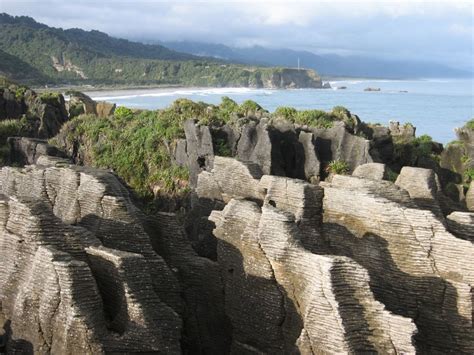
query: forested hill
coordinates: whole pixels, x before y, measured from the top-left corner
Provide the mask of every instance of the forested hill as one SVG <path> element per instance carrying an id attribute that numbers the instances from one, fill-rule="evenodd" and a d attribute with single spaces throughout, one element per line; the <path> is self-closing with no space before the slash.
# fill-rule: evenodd
<path id="1" fill-rule="evenodd" d="M 171 50 L 163 46 L 146 44 L 115 38 L 98 31 L 86 31 L 79 29 L 60 29 L 41 24 L 29 17 L 14 17 L 7 14 L 0 14 L 0 73 L 12 79 L 31 84 L 59 84 L 128 85 L 152 85 L 219 86 L 286 87 L 317 87 L 321 85 L 319 77 L 312 71 L 303 71 L 295 73 L 288 69 L 276 68 L 262 68 L 231 64 L 212 58 L 204 58 Z"/>

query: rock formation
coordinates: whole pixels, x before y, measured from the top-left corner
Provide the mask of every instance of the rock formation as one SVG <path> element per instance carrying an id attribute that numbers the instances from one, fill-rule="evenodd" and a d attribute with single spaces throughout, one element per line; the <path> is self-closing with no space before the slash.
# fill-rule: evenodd
<path id="1" fill-rule="evenodd" d="M 135 351 L 156 351 L 166 353 L 179 353 L 182 322 L 178 314 L 183 311 L 179 285 L 175 276 L 161 257 L 154 252 L 140 221 L 140 213 L 132 204 L 127 192 L 111 173 L 69 166 L 47 166 L 34 165 L 23 169 L 4 167 L 1 172 L 1 191 L 4 195 L 2 202 L 0 242 L 2 254 L 0 261 L 0 323 L 7 324 L 10 330 L 7 352 L 18 351 L 48 353 L 91 353 Z"/>
<path id="2" fill-rule="evenodd" d="M 404 165 L 395 182 L 387 181 L 395 142 L 414 140 L 414 128 L 392 124 L 390 128 L 366 126 L 348 112 L 350 122 L 336 120 L 331 128 L 308 127 L 250 113 L 222 126 L 207 126 L 190 119 L 184 123 L 184 137 L 166 146 L 174 164 L 190 168 L 189 208 L 173 213 L 143 213 L 134 203 L 139 203 L 116 175 L 109 171 L 71 164 L 79 155 L 68 156 L 43 140 L 20 137 L 9 138 L 10 161 L 23 167 L 4 166 L 0 171 L 0 327 L 0 350 L 7 353 L 84 354 L 117 353 L 189 353 L 212 354 L 249 353 L 301 354 L 406 353 L 473 353 L 474 215 L 461 204 L 450 204 L 443 188 L 447 181 L 443 171 Z M 345 161 L 352 176 L 333 174 L 325 182 L 326 168 L 333 159 Z M 86 96 L 75 100 L 73 106 L 110 116 L 113 108 L 104 104 L 88 106 Z M 472 208 L 473 182 L 465 197 L 467 208 Z M 462 131 L 466 150 L 473 139 L 469 131 Z"/>
<path id="3" fill-rule="evenodd" d="M 48 138 L 57 134 L 62 125 L 68 118 L 68 113 L 65 106 L 64 97 L 60 94 L 38 94 L 32 90 L 12 84 L 8 87 L 0 87 L 0 120 L 9 119 L 19 119 L 25 116 L 25 134 L 32 137 L 41 138 Z"/>

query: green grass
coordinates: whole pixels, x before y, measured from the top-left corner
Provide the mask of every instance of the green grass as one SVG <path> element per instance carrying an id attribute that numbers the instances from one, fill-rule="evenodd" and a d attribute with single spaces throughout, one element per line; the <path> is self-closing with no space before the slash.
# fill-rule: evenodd
<path id="1" fill-rule="evenodd" d="M 463 175 L 464 175 L 464 180 L 466 184 L 468 184 L 472 181 L 474 181 L 474 168 L 470 168 L 466 169 Z"/>
<path id="2" fill-rule="evenodd" d="M 23 126 L 20 120 L 14 119 L 10 119 L 6 120 L 0 121 L 0 146 L 2 146 L 6 144 L 7 140 L 8 137 L 21 135 L 20 134 L 23 127 Z"/>
<path id="3" fill-rule="evenodd" d="M 345 161 L 338 159 L 339 160 L 334 160 L 330 162 L 326 169 L 326 172 L 334 174 L 344 175 L 348 174 L 349 170 L 349 166 L 348 165 Z"/>
<path id="4" fill-rule="evenodd" d="M 179 194 L 187 192 L 188 171 L 180 167 L 172 166 L 169 149 L 171 140 L 182 136 L 183 132 L 178 119 L 169 111 L 145 111 L 133 114 L 125 110 L 119 110 L 119 114 L 109 118 L 99 118 L 93 115 L 82 115 L 75 118 L 64 125 L 61 132 L 66 138 L 68 147 L 72 145 L 75 138 L 80 141 L 86 152 L 85 160 L 96 167 L 113 169 L 122 178 L 143 198 L 149 198 L 153 196 L 153 192 L 158 190 L 167 194 Z M 57 137 L 49 141 L 53 144 L 59 145 Z"/>

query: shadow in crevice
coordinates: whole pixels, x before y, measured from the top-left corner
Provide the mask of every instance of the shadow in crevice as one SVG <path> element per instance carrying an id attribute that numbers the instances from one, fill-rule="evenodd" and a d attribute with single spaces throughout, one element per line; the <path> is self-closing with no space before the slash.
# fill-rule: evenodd
<path id="1" fill-rule="evenodd" d="M 299 140 L 298 136 L 293 130 L 283 131 L 269 127 L 268 132 L 271 143 L 271 175 L 283 176 L 292 178 L 305 179 L 305 154 L 303 145 Z"/>
<path id="2" fill-rule="evenodd" d="M 303 328 L 303 320 L 299 314 L 297 308 L 281 285 L 272 277 L 267 278 L 251 275 L 260 271 L 254 267 L 265 268 L 265 265 L 256 265 L 257 259 L 264 257 L 260 250 L 253 250 L 249 244 L 249 254 L 245 258 L 237 247 L 219 238 L 218 243 L 218 262 L 224 285 L 225 311 L 232 324 L 232 353 L 245 353 L 249 347 L 258 352 L 265 353 L 299 353 L 296 344 Z"/>
<path id="3" fill-rule="evenodd" d="M 123 282 L 121 282 L 121 278 L 115 265 L 111 262 L 102 258 L 89 254 L 90 263 L 89 264 L 98 288 L 99 293 L 102 299 L 105 318 L 107 328 L 119 334 L 123 334 L 126 331 L 129 320 L 128 309 Z"/>
<path id="4" fill-rule="evenodd" d="M 34 349 L 32 343 L 24 339 L 18 339 L 14 338 L 14 335 L 11 326 L 11 321 L 7 320 L 3 326 L 4 334 L 0 336 L 0 354 L 23 354 L 27 355 L 34 354 Z"/>
<path id="5" fill-rule="evenodd" d="M 392 257 L 386 240 L 374 233 L 365 233 L 361 238 L 354 235 L 344 226 L 333 223 L 323 223 L 323 234 L 327 244 L 326 253 L 350 257 L 368 270 L 370 277 L 370 285 L 376 299 L 384 304 L 389 311 L 402 316 L 412 318 L 418 328 L 418 332 L 414 338 L 417 351 L 424 353 L 440 352 L 445 353 L 469 353 L 473 348 L 474 340 L 470 320 L 460 314 L 457 308 L 458 298 L 458 293 L 454 285 L 440 277 L 411 275 L 401 270 Z M 406 268 L 412 263 L 413 273 L 418 272 L 417 267 L 414 260 L 408 260 L 409 256 L 407 251 Z"/>

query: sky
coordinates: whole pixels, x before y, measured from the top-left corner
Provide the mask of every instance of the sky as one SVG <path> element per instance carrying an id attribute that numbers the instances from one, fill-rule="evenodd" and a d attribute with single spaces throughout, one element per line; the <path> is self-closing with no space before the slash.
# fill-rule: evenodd
<path id="1" fill-rule="evenodd" d="M 96 29 L 117 37 L 148 41 L 180 41 L 185 40 L 224 44 L 239 47 L 258 45 L 274 48 L 287 48 L 303 50 L 324 54 L 359 55 L 395 59 L 407 59 L 442 63 L 458 68 L 473 70 L 474 23 L 474 2 L 462 0 L 423 1 L 419 0 L 299 1 L 269 1 L 261 0 L 219 1 L 215 0 L 201 1 L 184 0 L 176 1 L 137 0 L 133 1 L 109 0 L 69 0 L 0 0 L 0 11 L 15 15 L 26 15 L 50 26 L 68 28 Z"/>

